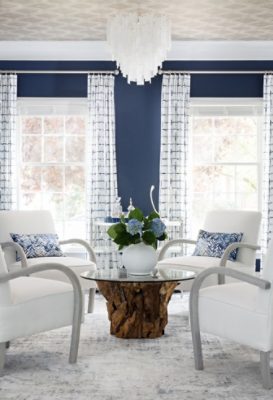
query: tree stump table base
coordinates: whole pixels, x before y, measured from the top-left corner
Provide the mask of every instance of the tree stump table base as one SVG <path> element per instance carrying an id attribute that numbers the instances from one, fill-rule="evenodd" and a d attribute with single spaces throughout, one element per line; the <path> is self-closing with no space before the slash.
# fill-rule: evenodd
<path id="1" fill-rule="evenodd" d="M 154 282 L 150 283 L 146 282 L 136 283 L 128 282 L 98 281 L 97 284 L 100 291 L 107 301 L 108 316 L 111 323 L 110 333 L 119 338 L 156 338 L 162 336 L 168 321 L 167 305 L 178 282 Z"/>

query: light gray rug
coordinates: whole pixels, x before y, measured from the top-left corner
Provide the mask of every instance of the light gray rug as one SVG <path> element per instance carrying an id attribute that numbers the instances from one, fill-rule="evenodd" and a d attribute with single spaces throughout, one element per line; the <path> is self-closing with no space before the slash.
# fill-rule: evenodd
<path id="1" fill-rule="evenodd" d="M 187 313 L 187 298 L 182 299 L 176 294 L 169 305 L 169 323 L 164 337 L 150 340 L 130 340 L 118 339 L 109 335 L 109 329 L 104 300 L 101 296 L 97 296 L 95 313 L 86 317 L 82 330 L 78 362 L 75 366 L 67 364 L 70 328 L 65 328 L 14 341 L 8 351 L 4 378 L 0 378 L 0 400 L 127 400 L 196 400 L 213 399 L 244 400 L 257 399 L 272 400 L 273 392 L 262 389 L 261 385 L 257 353 L 251 349 L 209 336 L 203 337 L 203 343 L 205 362 L 205 370 L 200 372 L 194 370 L 190 330 Z"/>

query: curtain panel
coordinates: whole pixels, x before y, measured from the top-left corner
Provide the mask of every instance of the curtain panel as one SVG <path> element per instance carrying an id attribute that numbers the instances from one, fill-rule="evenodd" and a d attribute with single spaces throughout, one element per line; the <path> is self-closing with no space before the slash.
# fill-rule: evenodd
<path id="1" fill-rule="evenodd" d="M 16 178 L 16 166 L 15 168 L 16 150 L 15 144 L 16 138 L 17 93 L 17 76 L 14 74 L 0 74 L 0 210 L 9 210 L 13 208 L 15 204 Z"/>
<path id="2" fill-rule="evenodd" d="M 269 74 L 264 76 L 263 109 L 264 126 L 262 150 L 263 148 L 263 180 L 262 184 L 263 188 L 262 197 L 262 235 L 261 239 L 262 249 L 262 253 L 265 255 L 269 240 L 272 238 L 273 222 L 273 75 Z"/>
<path id="3" fill-rule="evenodd" d="M 189 229 L 189 184 L 188 180 L 189 170 L 189 113 L 190 91 L 190 75 L 178 74 L 163 74 L 161 102 L 161 141 L 160 164 L 160 179 L 159 202 L 159 209 L 161 217 L 170 220 L 182 220 L 182 231 L 183 237 L 187 236 Z"/>
<path id="4" fill-rule="evenodd" d="M 97 248 L 106 248 L 112 245 L 107 236 L 106 229 L 103 236 L 98 224 L 104 221 L 105 217 L 113 215 L 113 206 L 118 195 L 117 189 L 116 151 L 115 128 L 114 85 L 115 79 L 113 75 L 102 75 L 90 74 L 88 77 L 88 117 L 89 119 L 87 144 L 88 164 L 87 189 L 87 209 L 89 238 L 93 246 Z M 116 251 L 106 253 L 102 251 L 98 256 L 98 263 L 102 267 L 108 268 L 110 264 L 116 263 Z"/>

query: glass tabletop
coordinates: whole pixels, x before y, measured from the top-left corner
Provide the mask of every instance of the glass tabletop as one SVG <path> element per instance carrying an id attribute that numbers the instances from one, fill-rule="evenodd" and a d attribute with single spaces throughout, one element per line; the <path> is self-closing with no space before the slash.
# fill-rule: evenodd
<path id="1" fill-rule="evenodd" d="M 81 274 L 81 278 L 88 279 L 98 281 L 121 282 L 135 283 L 142 282 L 152 283 L 161 282 L 170 282 L 175 281 L 179 282 L 187 280 L 194 279 L 196 275 L 193 271 L 173 269 L 159 273 L 159 272 L 155 275 L 133 275 L 129 274 L 122 268 L 120 269 L 100 270 L 92 272 L 88 271 Z"/>

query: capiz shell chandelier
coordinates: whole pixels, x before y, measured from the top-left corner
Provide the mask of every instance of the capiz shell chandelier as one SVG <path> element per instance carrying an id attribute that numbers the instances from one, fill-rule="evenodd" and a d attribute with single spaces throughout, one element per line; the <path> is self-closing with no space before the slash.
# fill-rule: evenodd
<path id="1" fill-rule="evenodd" d="M 164 16 L 158 16 L 151 14 L 138 15 L 133 13 L 116 15 L 113 19 L 109 20 L 107 30 L 107 41 L 110 47 L 112 54 L 112 59 L 116 61 L 119 68 L 123 76 L 127 77 L 128 83 L 135 82 L 139 85 L 143 85 L 146 81 L 150 82 L 152 77 L 158 73 L 158 69 L 166 58 L 167 53 L 171 46 L 171 30 L 169 20 Z"/>

